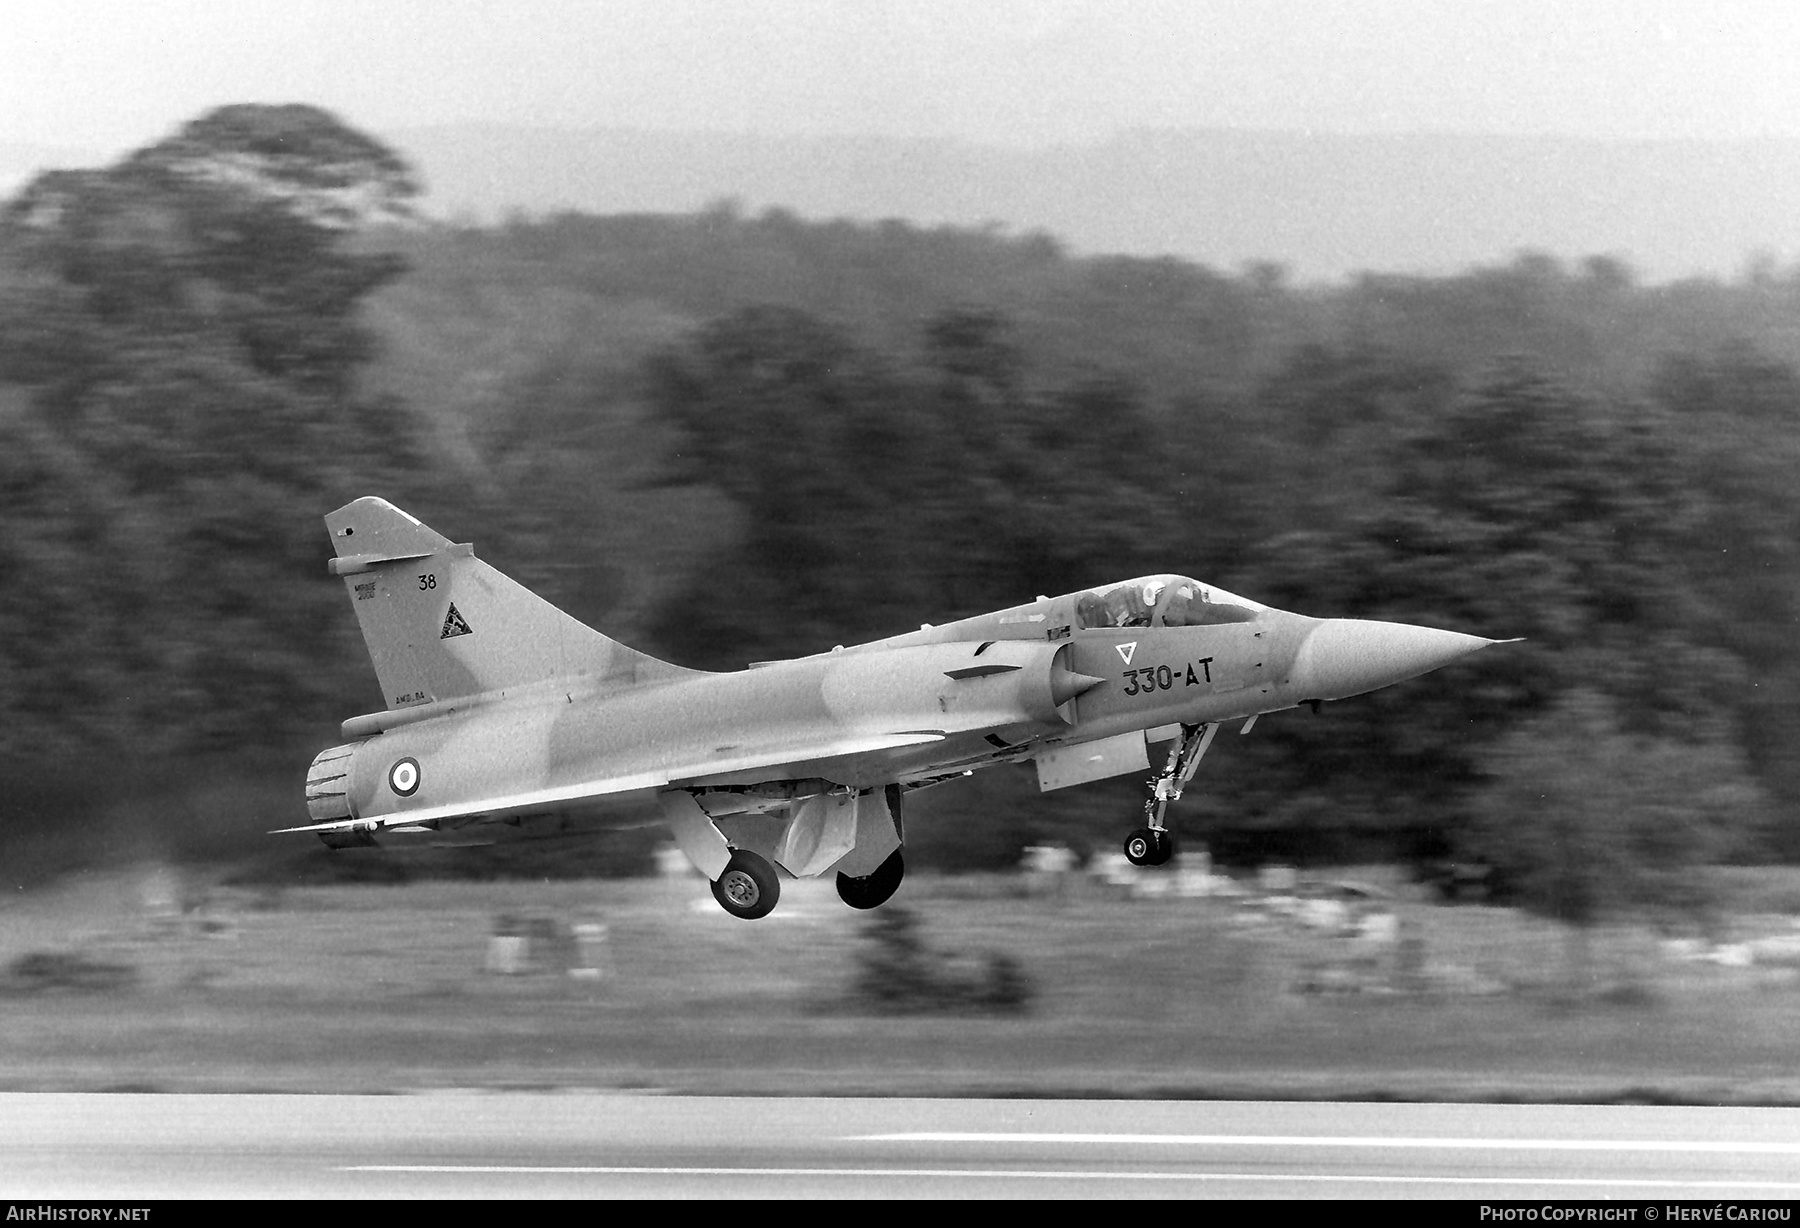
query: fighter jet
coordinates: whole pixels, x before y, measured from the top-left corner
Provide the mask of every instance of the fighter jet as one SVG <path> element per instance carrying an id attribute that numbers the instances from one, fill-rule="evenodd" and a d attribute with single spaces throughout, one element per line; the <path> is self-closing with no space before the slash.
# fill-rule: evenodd
<path id="1" fill-rule="evenodd" d="M 390 503 L 365 496 L 324 517 L 336 550 L 328 571 L 344 581 L 387 705 L 342 723 L 343 742 L 314 758 L 305 784 L 310 823 L 283 831 L 315 833 L 334 849 L 491 823 L 559 830 L 661 821 L 731 916 L 760 919 L 777 905 L 781 878 L 835 874 L 838 894 L 851 908 L 870 909 L 890 899 L 903 879 L 905 795 L 998 764 L 1032 761 L 1042 791 L 1133 773 L 1148 773 L 1143 822 L 1124 840 L 1125 856 L 1141 867 L 1167 863 L 1175 847 L 1166 819 L 1224 721 L 1249 729 L 1262 714 L 1354 696 L 1432 671 L 1499 641 L 1430 627 L 1287 613 L 1178 574 L 1155 575 L 1058 596 L 879 640 L 725 673 L 688 669 L 633 650 L 577 621 Z"/>

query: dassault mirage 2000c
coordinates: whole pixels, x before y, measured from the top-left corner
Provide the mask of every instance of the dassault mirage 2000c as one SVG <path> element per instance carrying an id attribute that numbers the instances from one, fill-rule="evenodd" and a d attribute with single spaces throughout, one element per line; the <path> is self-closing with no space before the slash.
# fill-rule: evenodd
<path id="1" fill-rule="evenodd" d="M 1043 791 L 1151 769 L 1150 747 L 1168 747 L 1149 783 L 1143 823 L 1124 843 L 1135 865 L 1162 865 L 1174 852 L 1165 812 L 1193 776 L 1222 721 L 1243 720 L 1245 733 L 1261 714 L 1359 694 L 1431 671 L 1499 640 L 1399 623 L 1309 617 L 1277 610 L 1179 575 L 1153 576 L 1055 597 L 851 647 L 721 674 L 687 669 L 629 649 L 563 613 L 387 501 L 365 496 L 325 517 L 336 551 L 328 570 L 344 580 L 388 707 L 343 722 L 344 742 L 313 760 L 305 792 L 312 831 L 334 848 L 369 844 L 390 833 L 442 832 L 488 822 L 552 828 L 609 821 L 621 802 L 655 802 L 662 822 L 732 916 L 764 917 L 779 899 L 778 866 L 797 878 L 835 873 L 839 894 L 850 907 L 873 908 L 890 898 L 903 879 L 904 794 L 996 764 L 1032 760 Z"/>

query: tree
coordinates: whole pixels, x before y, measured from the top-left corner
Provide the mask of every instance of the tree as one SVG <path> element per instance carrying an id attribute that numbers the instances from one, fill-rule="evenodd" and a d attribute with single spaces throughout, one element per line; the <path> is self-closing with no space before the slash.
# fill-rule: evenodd
<path id="1" fill-rule="evenodd" d="M 345 233 L 363 230 L 382 222 L 411 219 L 419 185 L 409 166 L 395 152 L 315 106 L 243 104 L 219 108 L 187 124 L 177 135 L 131 155 L 124 165 L 197 188 L 214 187 L 239 210 L 255 203 L 281 211 L 321 231 Z"/>
<path id="2" fill-rule="evenodd" d="M 1692 740 L 1629 732 L 1610 698 L 1585 688 L 1568 691 L 1553 705 L 1494 743 L 1481 757 L 1489 785 L 1478 797 L 1468 835 L 1471 847 L 1492 866 L 1507 891 L 1526 906 L 1569 925 L 1571 973 L 1577 979 L 1587 974 L 1587 931 L 1602 921 L 1645 916 L 1664 924 L 1708 921 L 1714 901 L 1706 869 L 1734 849 L 1764 814 L 1764 799 L 1737 745 L 1716 739 Z"/>
<path id="3" fill-rule="evenodd" d="M 716 321 L 654 364 L 652 395 L 658 410 L 685 429 L 679 445 L 689 478 L 721 486 L 745 513 L 743 540 L 722 543 L 717 567 L 677 603 L 691 649 L 720 664 L 751 654 L 781 655 L 817 651 L 821 644 L 894 634 L 917 624 L 922 611 L 941 621 L 1118 576 L 1182 536 L 1175 502 L 1163 493 L 1177 472 L 1160 432 L 1129 381 L 1094 371 L 1048 392 L 1031 388 L 1004 321 L 988 313 L 957 309 L 928 322 L 923 357 L 917 362 L 873 352 L 803 312 L 758 307 Z M 715 609 L 730 621 L 722 627 L 709 622 Z"/>
<path id="4" fill-rule="evenodd" d="M 1704 631 L 1711 641 L 1745 662 L 1747 681 L 1735 701 L 1749 754 L 1761 777 L 1789 798 L 1800 796 L 1800 765 L 1790 751 L 1800 733 L 1800 662 L 1794 650 L 1793 626 L 1800 613 L 1800 508 L 1795 498 L 1794 474 L 1800 470 L 1800 377 L 1792 367 L 1741 344 L 1705 353 L 1670 356 L 1652 382 L 1652 395 L 1680 439 L 1686 503 L 1694 510 L 1681 561 L 1690 585 L 1715 597 Z M 1800 839 L 1783 828 L 1777 834 L 1788 856 L 1800 852 Z"/>
<path id="5" fill-rule="evenodd" d="M 322 716 L 365 683 L 345 677 L 358 662 L 337 586 L 321 582 L 320 513 L 371 488 L 393 490 L 417 459 L 410 424 L 392 401 L 357 396 L 353 386 L 375 343 L 359 317 L 360 302 L 401 267 L 361 235 L 371 222 L 403 215 L 416 186 L 397 156 L 314 107 L 224 107 L 107 169 L 51 172 L 31 183 L 0 212 L 0 387 L 11 393 L 0 421 L 0 511 L 10 530 L 0 549 L 0 580 L 33 598 L 0 612 L 6 720 L 0 738 L 15 766 L 104 753 L 125 760 L 260 745 L 320 726 Z"/>
<path id="6" fill-rule="evenodd" d="M 1423 853 L 1480 852 L 1466 816 L 1492 783 L 1482 768 L 1482 748 L 1577 690 L 1607 696 L 1625 734 L 1730 747 L 1740 744 L 1737 709 L 1749 681 L 1742 661 L 1707 633 L 1719 615 L 1715 594 L 1685 570 L 1691 535 L 1708 514 L 1708 497 L 1689 482 L 1677 436 L 1655 406 L 1578 392 L 1515 363 L 1464 390 L 1426 401 L 1429 412 L 1386 415 L 1400 444 L 1390 449 L 1387 480 L 1334 524 L 1284 536 L 1258 549 L 1254 593 L 1285 608 L 1434 625 L 1525 642 L 1479 656 L 1448 671 L 1326 709 L 1323 718 L 1271 721 L 1221 772 L 1217 787 L 1227 808 L 1258 828 L 1316 830 L 1320 842 L 1346 830 L 1393 834 Z"/>
<path id="7" fill-rule="evenodd" d="M 194 120 L 175 135 L 100 171 L 50 171 L 30 183 L 4 210 L 7 245 L 22 266 L 54 278 L 75 293 L 85 312 L 78 333 L 97 325 L 175 345 L 187 345 L 199 334 L 227 332 L 254 368 L 278 379 L 341 395 L 353 371 L 373 353 L 372 337 L 355 319 L 356 303 L 402 270 L 396 257 L 352 241 L 378 222 L 407 218 L 418 188 L 399 156 L 314 107 L 231 106 Z"/>

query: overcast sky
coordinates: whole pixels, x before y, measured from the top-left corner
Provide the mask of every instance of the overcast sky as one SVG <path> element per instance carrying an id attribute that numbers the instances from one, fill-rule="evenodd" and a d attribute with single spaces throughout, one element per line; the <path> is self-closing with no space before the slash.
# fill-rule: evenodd
<path id="1" fill-rule="evenodd" d="M 148 143 L 210 107 L 234 101 L 310 101 L 373 133 L 473 119 L 543 126 L 948 136 L 989 143 L 1038 145 L 1101 138 L 1126 127 L 1218 127 L 1352 133 L 1421 131 L 1651 138 L 1800 136 L 1800 4 L 1782 0 L 908 0 L 7 0 L 0 12 L 0 140 L 113 154 Z"/>

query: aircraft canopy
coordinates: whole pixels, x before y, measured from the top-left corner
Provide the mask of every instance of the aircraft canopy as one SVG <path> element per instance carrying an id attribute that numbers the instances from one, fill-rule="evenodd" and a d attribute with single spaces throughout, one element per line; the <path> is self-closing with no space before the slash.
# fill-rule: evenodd
<path id="1" fill-rule="evenodd" d="M 1255 621 L 1268 607 L 1183 576 L 1163 575 L 1143 578 L 1081 593 L 1076 603 L 1079 628 L 1200 626 Z"/>

